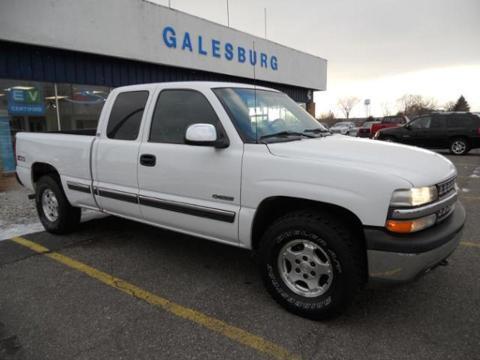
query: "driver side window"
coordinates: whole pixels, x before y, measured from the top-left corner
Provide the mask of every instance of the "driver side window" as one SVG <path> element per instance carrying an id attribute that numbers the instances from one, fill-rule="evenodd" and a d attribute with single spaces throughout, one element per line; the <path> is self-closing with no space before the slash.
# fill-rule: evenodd
<path id="1" fill-rule="evenodd" d="M 422 117 L 414 120 L 410 123 L 410 127 L 414 129 L 426 129 L 430 127 L 431 117 L 427 116 L 429 117 Z"/>
<path id="2" fill-rule="evenodd" d="M 185 144 L 185 134 L 188 127 L 193 124 L 198 123 L 204 123 L 211 124 L 217 127 L 219 123 L 217 115 L 207 99 L 203 94 L 197 91 L 185 89 L 166 89 L 161 92 L 158 98 L 153 117 L 150 132 L 149 142 L 166 143 L 181 144 Z"/>

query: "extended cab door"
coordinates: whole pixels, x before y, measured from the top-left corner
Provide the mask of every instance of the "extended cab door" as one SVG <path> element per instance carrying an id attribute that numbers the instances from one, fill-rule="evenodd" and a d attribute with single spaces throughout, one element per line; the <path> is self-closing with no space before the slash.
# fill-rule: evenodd
<path id="1" fill-rule="evenodd" d="M 149 222 L 175 230 L 228 242 L 238 242 L 238 216 L 240 205 L 241 164 L 243 153 L 243 144 L 236 133 L 228 136 L 224 126 L 233 127 L 229 119 L 224 118 L 224 125 L 218 115 L 219 111 L 226 118 L 226 113 L 210 89 L 202 90 L 167 88 L 159 91 L 154 108 L 149 128 L 145 130 L 144 141 L 140 147 L 139 174 L 140 206 L 143 218 Z M 215 125 L 218 135 L 229 138 L 230 145 L 224 149 L 211 146 L 190 145 L 185 143 L 185 136 L 188 126 L 197 123 L 206 123 Z"/>
<path id="2" fill-rule="evenodd" d="M 138 182 L 137 178 L 138 158 L 141 136 L 142 120 L 149 96 L 150 91 L 144 87 L 139 87 L 137 91 L 134 86 L 131 90 L 120 92 L 115 90 L 111 93 L 109 101 L 106 105 L 102 115 L 106 114 L 107 117 L 102 119 L 99 137 L 94 143 L 93 158 L 93 166 L 94 190 L 96 200 L 100 208 L 111 213 L 133 218 L 140 218 L 140 212 L 138 201 Z"/>

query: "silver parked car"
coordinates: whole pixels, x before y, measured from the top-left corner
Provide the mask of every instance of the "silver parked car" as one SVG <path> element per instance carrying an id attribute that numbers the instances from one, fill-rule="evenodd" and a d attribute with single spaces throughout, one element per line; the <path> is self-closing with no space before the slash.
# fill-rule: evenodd
<path id="1" fill-rule="evenodd" d="M 332 126 L 329 130 L 331 133 L 336 134 L 349 135 L 354 136 L 354 133 L 356 133 L 355 129 L 355 125 L 353 122 L 347 121 L 343 121 L 337 123 Z"/>

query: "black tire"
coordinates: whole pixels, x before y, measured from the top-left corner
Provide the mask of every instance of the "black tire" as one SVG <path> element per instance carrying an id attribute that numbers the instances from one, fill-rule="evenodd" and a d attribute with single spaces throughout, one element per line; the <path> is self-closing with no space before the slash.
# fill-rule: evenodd
<path id="1" fill-rule="evenodd" d="M 81 214 L 81 209 L 70 205 L 60 184 L 60 179 L 57 177 L 49 175 L 45 175 L 38 180 L 36 187 L 36 194 L 35 198 L 37 211 L 41 222 L 47 232 L 58 234 L 64 234 L 74 231 L 80 222 Z M 58 203 L 57 209 L 58 215 L 55 220 L 49 219 L 49 215 L 46 215 L 42 204 L 42 195 L 49 189 L 54 195 Z"/>
<path id="2" fill-rule="evenodd" d="M 314 210 L 294 212 L 280 218 L 272 224 L 263 236 L 259 251 L 259 265 L 266 288 L 273 298 L 282 306 L 292 313 L 314 320 L 320 320 L 335 317 L 341 314 L 352 301 L 365 282 L 365 255 L 358 240 L 354 238 L 353 232 L 344 224 L 328 214 Z M 280 273 L 281 266 L 279 261 L 280 251 L 286 246 L 293 243 L 294 239 L 304 239 L 313 244 L 318 245 L 331 261 L 333 276 L 329 286 L 324 293 L 310 297 L 300 295 L 291 289 Z M 303 257 L 307 264 L 302 263 L 298 266 L 308 267 L 308 261 Z M 310 269 L 301 276 L 306 275 Z M 300 268 L 295 268 L 296 273 Z"/>
<path id="3" fill-rule="evenodd" d="M 453 138 L 450 142 L 449 148 L 450 152 L 454 155 L 463 155 L 467 154 L 470 150 L 470 148 L 469 143 L 467 139 L 462 137 L 457 137 L 459 138 Z"/>

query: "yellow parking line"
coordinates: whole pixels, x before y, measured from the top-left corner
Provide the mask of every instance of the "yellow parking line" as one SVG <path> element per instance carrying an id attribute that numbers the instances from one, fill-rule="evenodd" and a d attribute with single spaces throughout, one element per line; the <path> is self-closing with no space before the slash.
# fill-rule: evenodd
<path id="1" fill-rule="evenodd" d="M 73 259 L 56 252 L 53 252 L 39 244 L 21 237 L 17 237 L 10 239 L 14 242 L 46 256 L 69 267 L 79 271 L 101 282 L 136 298 L 158 307 L 172 314 L 202 326 L 246 346 L 277 359 L 297 359 L 299 357 L 292 354 L 286 349 L 261 337 L 217 319 L 204 314 L 200 312 L 183 306 L 142 289 L 132 284 Z"/>
<path id="2" fill-rule="evenodd" d="M 460 243 L 464 246 L 469 247 L 473 247 L 480 248 L 480 243 L 469 242 L 467 241 L 463 241 Z"/>
<path id="3" fill-rule="evenodd" d="M 480 196 L 472 196 L 464 195 L 460 195 L 460 197 L 463 201 L 463 199 L 468 200 L 480 200 Z"/>

